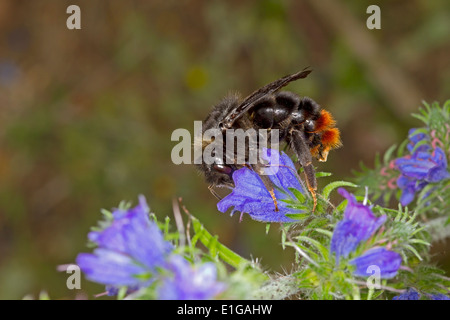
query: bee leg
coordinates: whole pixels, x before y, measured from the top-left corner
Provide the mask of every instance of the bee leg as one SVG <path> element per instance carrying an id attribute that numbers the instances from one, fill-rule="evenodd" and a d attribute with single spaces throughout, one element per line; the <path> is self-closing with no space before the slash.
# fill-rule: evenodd
<path id="1" fill-rule="evenodd" d="M 214 185 L 209 185 L 208 188 L 212 195 L 214 195 L 219 201 L 222 200 L 222 196 L 221 198 L 214 189 Z"/>
<path id="2" fill-rule="evenodd" d="M 264 174 L 263 175 L 263 170 L 261 170 L 261 168 L 259 164 L 252 166 L 254 171 L 258 174 L 267 190 L 268 190 L 271 197 L 273 201 L 275 208 L 275 212 L 277 212 L 279 211 L 278 204 L 274 191 L 274 187 L 272 182 L 268 176 Z"/>
<path id="3" fill-rule="evenodd" d="M 317 183 L 314 168 L 312 164 L 312 158 L 310 150 L 306 143 L 306 139 L 302 131 L 296 130 L 291 130 L 291 142 L 292 148 L 296 154 L 300 163 L 303 168 L 306 180 L 307 187 L 311 194 L 313 198 L 314 203 L 313 208 L 314 213 L 317 203 L 316 191 L 317 189 Z"/>
<path id="4" fill-rule="evenodd" d="M 268 190 L 273 200 L 275 207 L 275 212 L 278 212 L 279 210 L 277 201 L 274 191 L 273 187 L 272 189 L 270 189 Z"/>

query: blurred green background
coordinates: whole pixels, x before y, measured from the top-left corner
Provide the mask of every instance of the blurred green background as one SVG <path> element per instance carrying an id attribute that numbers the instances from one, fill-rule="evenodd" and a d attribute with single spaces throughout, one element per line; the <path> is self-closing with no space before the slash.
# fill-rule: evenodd
<path id="1" fill-rule="evenodd" d="M 221 241 L 245 257 L 259 258 L 263 266 L 279 272 L 291 269 L 293 250 L 281 251 L 279 229 L 275 226 L 265 235 L 265 224 L 253 221 L 247 215 L 239 224 L 239 213 L 232 217 L 217 211 L 215 198 L 210 194 L 202 176 L 190 165 L 175 166 L 171 161 L 171 132 L 177 128 L 186 128 L 193 132 L 193 120 L 203 120 L 213 105 L 230 91 L 239 91 L 244 95 L 273 80 L 308 66 L 315 70 L 308 78 L 289 85 L 289 90 L 311 97 L 333 113 L 342 132 L 344 147 L 331 153 L 326 164 L 317 164 L 319 170 L 333 172 L 335 180 L 349 177 L 360 161 L 372 166 L 374 156 L 406 138 L 408 128 L 421 124 L 409 116 L 425 100 L 443 102 L 450 97 L 450 9 L 448 0 L 348 1 L 323 0 L 287 1 L 209 1 L 205 0 L 125 1 L 0 0 L 0 299 L 17 299 L 46 289 L 52 298 L 74 298 L 80 291 L 66 289 L 67 274 L 56 272 L 56 265 L 74 262 L 77 253 L 90 251 L 85 247 L 87 233 L 100 217 L 100 209 L 116 207 L 122 199 L 137 202 L 137 195 L 144 194 L 157 217 L 172 216 L 172 198 L 182 196 L 184 205 Z M 66 29 L 67 7 L 75 3 L 81 7 L 81 30 Z M 375 3 L 381 7 L 381 30 L 366 29 L 367 7 Z M 446 243 L 434 247 L 434 257 L 440 266 L 449 268 Z M 105 288 L 82 280 L 82 291 L 90 298 Z M 319 188 L 329 181 L 322 177 Z"/>

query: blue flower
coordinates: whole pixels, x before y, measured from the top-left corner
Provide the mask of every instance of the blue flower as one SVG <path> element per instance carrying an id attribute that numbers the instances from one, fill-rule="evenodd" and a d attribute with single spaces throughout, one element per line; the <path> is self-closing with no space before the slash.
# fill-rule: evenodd
<path id="1" fill-rule="evenodd" d="M 418 300 L 421 298 L 421 294 L 414 289 L 410 288 L 403 293 L 397 296 L 393 297 L 393 300 Z M 432 300 L 450 300 L 450 299 L 447 295 L 441 294 L 429 294 L 425 293 L 425 297 L 426 296 Z"/>
<path id="2" fill-rule="evenodd" d="M 331 252 L 335 252 L 338 260 L 342 256 L 345 258 L 356 249 L 359 243 L 368 239 L 386 220 L 386 216 L 375 217 L 370 208 L 357 202 L 355 196 L 349 193 L 344 188 L 339 188 L 338 192 L 349 201 L 344 212 L 344 217 L 336 226 L 331 241 Z"/>
<path id="3" fill-rule="evenodd" d="M 283 152 L 280 155 L 277 150 L 267 149 L 263 149 L 263 158 L 268 161 L 269 166 L 265 168 L 265 172 L 277 188 L 273 189 L 277 200 L 279 211 L 275 211 L 275 206 L 272 197 L 257 173 L 246 167 L 241 168 L 233 173 L 233 178 L 235 187 L 230 194 L 220 201 L 217 205 L 219 211 L 226 212 L 230 207 L 234 207 L 233 212 L 238 211 L 249 214 L 252 219 L 264 222 L 291 222 L 295 220 L 286 217 L 286 214 L 299 213 L 303 211 L 287 207 L 288 204 L 279 200 L 292 199 L 296 198 L 288 188 L 293 188 L 303 192 L 303 189 L 298 177 L 295 167 L 291 159 Z M 278 190 L 279 187 L 282 191 Z"/>
<path id="4" fill-rule="evenodd" d="M 412 156 L 408 156 L 397 159 L 395 163 L 403 175 L 418 180 L 423 180 L 429 183 L 437 182 L 450 177 L 450 174 L 447 170 L 447 160 L 444 151 L 438 146 L 431 154 L 426 152 L 415 152 Z"/>
<path id="5" fill-rule="evenodd" d="M 372 212 L 370 207 L 364 205 L 357 202 L 355 196 L 349 193 L 344 188 L 339 188 L 338 192 L 349 201 L 344 212 L 343 220 L 337 223 L 331 239 L 330 250 L 336 254 L 336 261 L 338 264 L 341 257 L 346 258 L 355 251 L 358 245 L 362 242 L 369 239 L 386 220 L 386 215 L 377 218 Z M 396 275 L 402 260 L 400 254 L 381 247 L 370 249 L 362 255 L 353 259 L 348 262 L 356 267 L 353 275 L 366 277 L 371 275 L 371 271 L 370 267 L 374 266 L 379 268 L 381 278 L 391 278 Z"/>
<path id="6" fill-rule="evenodd" d="M 172 273 L 173 277 L 166 277 L 163 281 L 162 285 L 158 288 L 158 298 L 162 300 L 206 300 L 214 297 L 225 289 L 225 284 L 216 281 L 217 275 L 216 266 L 212 263 L 205 263 L 199 266 L 194 267 L 186 260 L 180 256 L 175 255 L 170 258 L 168 264 L 168 268 Z"/>
<path id="7" fill-rule="evenodd" d="M 364 277 L 370 276 L 372 273 L 371 267 L 375 267 L 379 268 L 380 274 L 379 272 L 380 278 L 386 279 L 394 277 L 397 273 L 402 261 L 401 255 L 393 251 L 390 251 L 382 247 L 378 247 L 369 250 L 362 255 L 350 261 L 350 264 L 356 265 L 356 270 L 354 271 L 354 275 Z"/>
<path id="8" fill-rule="evenodd" d="M 409 133 L 410 143 L 406 146 L 412 154 L 400 158 L 395 160 L 395 165 L 401 174 L 397 180 L 398 187 L 403 191 L 400 199 L 400 203 L 405 206 L 413 201 L 416 193 L 422 190 L 426 185 L 450 178 L 450 174 L 447 169 L 447 159 L 443 150 L 439 147 L 434 148 L 428 144 L 423 144 L 417 147 L 417 143 L 421 141 L 428 141 L 429 139 L 424 133 L 415 133 L 416 129 L 411 129 Z"/>
<path id="9" fill-rule="evenodd" d="M 419 300 L 421 296 L 418 292 L 411 288 L 410 288 L 403 293 L 397 296 L 393 297 L 393 300 Z"/>
<path id="10" fill-rule="evenodd" d="M 446 295 L 442 294 L 435 294 L 430 296 L 432 300 L 450 300 L 450 297 Z"/>
<path id="11" fill-rule="evenodd" d="M 76 262 L 89 280 L 109 286 L 107 292 L 115 292 L 114 287 L 123 286 L 138 288 L 150 285 L 153 281 L 152 275 L 156 272 L 156 268 L 164 265 L 167 257 L 173 250 L 172 244 L 164 240 L 162 233 L 156 224 L 149 219 L 149 209 L 143 196 L 141 196 L 139 205 L 128 210 L 114 210 L 113 219 L 109 226 L 100 231 L 89 232 L 88 238 L 99 246 L 91 253 L 82 253 L 78 255 Z"/>
<path id="12" fill-rule="evenodd" d="M 401 176 L 397 179 L 397 185 L 402 191 L 402 193 L 400 199 L 400 203 L 405 206 L 412 202 L 414 200 L 415 194 L 424 188 L 428 183 L 424 181 L 421 182 L 416 179 L 403 175 L 399 175 Z"/>
<path id="13" fill-rule="evenodd" d="M 413 152 L 414 151 L 419 151 L 426 152 L 430 150 L 431 149 L 430 145 L 426 144 L 422 144 L 422 145 L 416 148 L 416 144 L 422 141 L 427 140 L 430 142 L 428 137 L 425 133 L 421 133 L 421 132 L 417 133 L 415 132 L 419 129 L 415 128 L 411 128 L 408 133 L 408 137 L 410 141 L 407 146 L 408 152 L 409 150 L 412 154 Z M 413 149 L 415 148 L 417 149 L 415 150 Z"/>

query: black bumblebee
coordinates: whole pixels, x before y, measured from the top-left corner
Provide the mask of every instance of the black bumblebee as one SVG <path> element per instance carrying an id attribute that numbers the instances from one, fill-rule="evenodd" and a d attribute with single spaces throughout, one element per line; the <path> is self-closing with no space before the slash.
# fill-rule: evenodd
<path id="1" fill-rule="evenodd" d="M 326 161 L 329 150 L 341 146 L 340 133 L 335 126 L 335 121 L 330 113 L 322 108 L 314 101 L 307 97 L 301 97 L 291 92 L 279 90 L 291 82 L 300 79 L 306 78 L 312 70 L 307 68 L 299 72 L 281 78 L 261 88 L 242 100 L 236 95 L 229 95 L 216 105 L 203 123 L 202 128 L 203 132 L 209 129 L 220 129 L 223 135 L 223 141 L 226 141 L 225 134 L 228 129 L 278 129 L 280 142 L 286 142 L 296 155 L 300 164 L 303 168 L 306 178 L 307 187 L 314 199 L 314 208 L 316 204 L 316 194 L 317 184 L 312 160 L 313 156 L 320 161 Z M 234 187 L 232 172 L 244 166 L 226 160 L 224 156 L 211 164 L 203 163 L 196 165 L 204 174 L 210 190 L 219 200 L 220 198 L 213 188 L 226 186 Z M 258 174 L 274 200 L 275 211 L 278 211 L 277 201 L 273 192 L 274 187 L 268 176 L 261 174 L 263 163 L 248 165 Z M 202 141 L 202 150 L 213 141 Z"/>

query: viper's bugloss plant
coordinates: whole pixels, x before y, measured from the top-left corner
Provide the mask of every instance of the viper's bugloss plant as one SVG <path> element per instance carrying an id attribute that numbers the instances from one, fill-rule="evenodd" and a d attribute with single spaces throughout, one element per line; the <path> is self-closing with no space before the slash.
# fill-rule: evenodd
<path id="1" fill-rule="evenodd" d="M 107 286 L 107 292 L 120 298 L 149 299 L 347 299 L 441 300 L 449 298 L 450 277 L 431 263 L 430 247 L 432 242 L 450 237 L 450 184 L 448 162 L 450 151 L 450 100 L 442 108 L 437 104 L 427 105 L 414 116 L 424 122 L 426 126 L 410 130 L 408 137 L 398 148 L 394 146 L 385 153 L 383 160 L 377 158 L 374 169 L 363 168 L 352 181 L 333 181 L 317 191 L 317 206 L 306 190 L 292 161 L 285 153 L 272 149 L 264 149 L 264 158 L 268 163 L 266 171 L 274 185 L 279 211 L 275 211 L 274 200 L 257 173 L 246 167 L 232 173 L 235 186 L 217 205 L 219 212 L 241 212 L 241 216 L 246 213 L 253 219 L 264 223 L 267 231 L 271 225 L 279 225 L 281 233 L 281 250 L 292 248 L 295 252 L 292 270 L 284 275 L 262 269 L 256 261 L 246 259 L 219 242 L 218 238 L 209 233 L 197 218 L 184 209 L 188 222 L 184 226 L 180 210 L 174 210 L 177 230 L 171 230 L 169 217 L 163 222 L 158 222 L 142 196 L 137 207 L 123 204 L 111 213 L 104 210 L 106 217 L 88 236 L 90 243 L 96 247 L 93 252 L 79 254 L 76 260 L 87 279 Z M 342 197 L 335 197 L 339 202 L 332 201 L 336 190 Z M 331 174 L 319 172 L 317 178 Z"/>
<path id="2" fill-rule="evenodd" d="M 88 234 L 89 240 L 97 246 L 93 253 L 83 253 L 79 254 L 76 261 L 88 279 L 110 286 L 110 291 L 112 287 L 127 286 L 134 289 L 144 286 L 149 286 L 154 280 L 154 275 L 158 267 L 163 267 L 169 254 L 173 251 L 173 245 L 169 242 L 165 241 L 161 232 L 157 225 L 149 219 L 149 208 L 144 197 L 140 196 L 139 205 L 129 210 L 117 209 L 113 211 L 109 219 L 100 230 L 93 231 Z"/>
<path id="3" fill-rule="evenodd" d="M 397 185 L 402 191 L 400 199 L 400 203 L 405 206 L 411 203 L 414 199 L 415 195 L 430 183 L 436 183 L 450 178 L 450 174 L 447 168 L 447 158 L 445 152 L 439 147 L 434 148 L 427 144 L 421 144 L 418 148 L 414 147 L 420 142 L 427 141 L 426 135 L 422 133 L 414 134 L 418 129 L 412 129 L 409 136 L 411 141 L 407 148 L 413 153 L 394 160 L 395 166 L 400 172 L 400 176 L 397 180 Z M 423 197 L 427 197 L 426 193 Z"/>
<path id="4" fill-rule="evenodd" d="M 107 220 L 102 222 L 99 230 L 92 231 L 88 235 L 89 240 L 98 247 L 91 253 L 80 253 L 75 261 L 89 280 L 106 285 L 107 295 L 117 295 L 120 288 L 126 288 L 127 294 L 154 285 L 157 289 L 156 299 L 180 299 L 184 300 L 201 299 L 210 299 L 223 291 L 225 287 L 223 283 L 217 282 L 215 265 L 211 263 L 206 263 L 194 269 L 182 255 L 174 253 L 174 247 L 171 242 L 165 240 L 162 232 L 156 223 L 149 218 L 150 211 L 144 196 L 139 196 L 139 206 L 128 209 L 122 207 L 114 210 L 110 213 L 106 212 Z"/>
<path id="5" fill-rule="evenodd" d="M 355 197 L 347 192 L 345 189 L 338 189 L 339 193 L 347 199 L 348 203 L 344 212 L 344 217 L 335 227 L 331 241 L 331 252 L 336 254 L 336 259 L 339 264 L 339 257 L 347 258 L 351 252 L 353 252 L 361 242 L 369 239 L 386 220 L 386 214 L 376 218 L 368 206 L 357 202 Z M 381 278 L 391 278 L 396 275 L 402 260 L 400 254 L 389 250 L 383 247 L 374 247 L 365 252 L 361 255 L 351 260 L 350 264 L 354 265 L 357 269 L 352 273 L 357 276 L 368 277 L 367 269 L 373 265 L 379 267 L 379 274 Z"/>
<path id="6" fill-rule="evenodd" d="M 338 261 L 341 256 L 347 258 L 350 252 L 354 251 L 360 242 L 368 239 L 386 220 L 386 215 L 379 217 L 375 217 L 370 208 L 367 206 L 357 202 L 355 196 L 350 194 L 346 190 L 341 188 L 337 191 L 348 200 L 343 219 L 336 224 L 331 241 L 331 252 L 336 254 L 336 258 Z"/>

